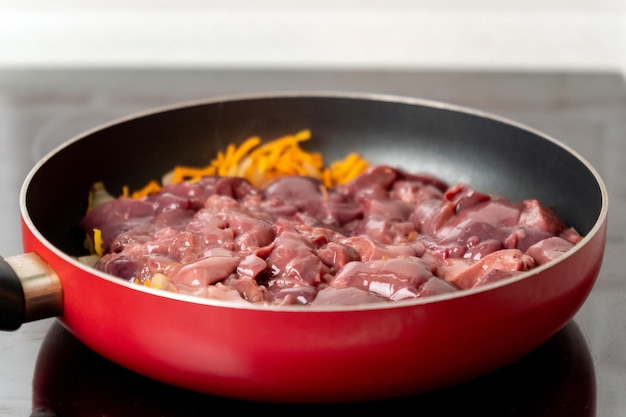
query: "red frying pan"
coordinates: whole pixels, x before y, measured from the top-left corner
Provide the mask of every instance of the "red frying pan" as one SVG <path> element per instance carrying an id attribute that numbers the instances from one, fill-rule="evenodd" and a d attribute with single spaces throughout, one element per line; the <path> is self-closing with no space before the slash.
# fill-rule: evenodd
<path id="1" fill-rule="evenodd" d="M 470 109 L 405 97 L 336 93 L 292 93 L 219 98 L 177 105 L 125 118 L 82 134 L 51 152 L 34 167 L 23 185 L 20 201 L 23 229 L 24 254 L 0 262 L 2 305 L 0 320 L 3 330 L 17 329 L 22 323 L 54 316 L 82 342 L 106 358 L 140 374 L 183 388 L 228 397 L 272 402 L 321 403 L 379 399 L 433 390 L 483 375 L 512 362 L 538 347 L 570 321 L 590 293 L 599 272 L 605 247 L 608 203 L 606 189 L 596 170 L 577 153 L 552 138 L 517 123 Z M 92 269 L 75 259 L 84 254 L 84 231 L 78 226 L 87 209 L 89 191 L 94 182 L 101 181 L 114 193 L 126 185 L 135 190 L 177 165 L 204 166 L 217 151 L 255 135 L 270 139 L 308 128 L 314 134 L 308 145 L 332 162 L 355 150 L 370 161 L 433 174 L 450 183 L 467 182 L 475 189 L 517 200 L 536 198 L 584 236 L 582 242 L 556 260 L 518 276 L 470 290 L 409 301 L 357 306 L 263 306 L 202 299 L 139 286 Z"/>

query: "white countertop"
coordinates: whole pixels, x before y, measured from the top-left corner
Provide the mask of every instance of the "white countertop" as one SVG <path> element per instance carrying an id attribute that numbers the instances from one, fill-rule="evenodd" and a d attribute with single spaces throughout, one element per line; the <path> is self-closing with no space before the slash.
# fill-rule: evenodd
<path id="1" fill-rule="evenodd" d="M 626 3 L 622 0 L 586 0 L 510 1 L 480 0 L 469 2 L 459 0 L 349 0 L 341 1 L 319 0 L 231 0 L 125 1 L 119 0 L 83 2 L 79 0 L 0 0 L 0 67 L 73 67 L 116 66 L 246 68 L 349 68 L 546 70 L 608 70 L 626 72 Z"/>

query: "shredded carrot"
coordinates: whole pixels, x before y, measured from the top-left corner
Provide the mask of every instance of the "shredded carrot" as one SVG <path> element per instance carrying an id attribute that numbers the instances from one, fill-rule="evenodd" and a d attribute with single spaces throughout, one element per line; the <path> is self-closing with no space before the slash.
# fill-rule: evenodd
<path id="1" fill-rule="evenodd" d="M 311 131 L 303 130 L 291 135 L 286 135 L 265 143 L 257 136 L 248 137 L 239 147 L 231 143 L 222 151 L 218 151 L 213 160 L 207 165 L 203 167 L 177 166 L 161 180 L 163 184 L 176 183 L 183 181 L 197 181 L 203 177 L 216 175 L 225 176 L 238 176 L 246 179 L 256 186 L 262 187 L 272 180 L 286 175 L 303 175 L 317 178 L 328 188 L 348 182 L 365 171 L 369 166 L 368 162 L 356 153 L 351 153 L 343 160 L 333 162 L 329 167 L 325 165 L 321 152 L 308 152 L 301 147 L 300 143 L 311 139 Z M 161 187 L 155 179 L 141 189 L 132 193 L 132 198 L 139 199 L 156 192 L 160 191 Z"/>
<path id="2" fill-rule="evenodd" d="M 133 192 L 132 197 L 134 199 L 139 199 L 151 194 L 159 192 L 161 190 L 161 186 L 156 180 L 152 180 L 145 186 L 141 189 L 137 191 Z"/>
<path id="3" fill-rule="evenodd" d="M 252 137 L 248 139 L 238 148 L 233 157 L 233 163 L 237 164 L 242 160 L 244 156 L 246 156 L 250 151 L 261 143 L 261 139 L 258 137 Z"/>
<path id="4" fill-rule="evenodd" d="M 95 253 L 100 257 L 104 256 L 103 255 L 103 243 L 101 230 L 97 228 L 93 230 L 94 234 L 93 239 L 93 245 Z"/>
<path id="5" fill-rule="evenodd" d="M 354 179 L 366 170 L 368 166 L 367 162 L 361 159 L 358 159 L 351 165 L 347 172 L 346 172 L 341 176 L 336 178 L 337 184 L 343 184 L 348 182 Z"/>
<path id="6" fill-rule="evenodd" d="M 325 186 L 329 188 L 333 187 L 333 175 L 331 169 L 327 168 L 324 168 L 322 174 L 322 180 Z"/>
<path id="7" fill-rule="evenodd" d="M 210 165 L 204 168 L 196 168 L 184 166 L 176 166 L 173 171 L 173 175 L 171 179 L 171 183 L 177 183 L 185 180 L 194 181 L 199 179 L 204 176 L 209 176 L 217 174 L 217 168 Z"/>

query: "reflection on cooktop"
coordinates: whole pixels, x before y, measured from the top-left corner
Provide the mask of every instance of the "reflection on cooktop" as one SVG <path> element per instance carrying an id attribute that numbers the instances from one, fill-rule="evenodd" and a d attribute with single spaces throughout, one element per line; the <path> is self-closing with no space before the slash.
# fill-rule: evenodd
<path id="1" fill-rule="evenodd" d="M 396 407 L 411 407 L 422 415 L 540 416 L 595 416 L 596 392 L 595 377 L 592 359 L 586 342 L 577 324 L 572 322 L 534 352 L 509 366 L 479 379 L 450 388 L 414 396 L 367 403 L 313 405 L 256 403 L 211 396 L 184 390 L 146 378 L 114 364 L 92 351 L 80 342 L 58 322 L 54 322 L 47 334 L 41 347 L 36 365 L 33 384 L 33 411 L 30 417 L 77 416 L 204 416 L 215 413 L 216 407 L 228 407 L 228 411 L 269 412 L 287 415 L 303 411 L 334 411 L 355 412 L 392 409 Z"/>

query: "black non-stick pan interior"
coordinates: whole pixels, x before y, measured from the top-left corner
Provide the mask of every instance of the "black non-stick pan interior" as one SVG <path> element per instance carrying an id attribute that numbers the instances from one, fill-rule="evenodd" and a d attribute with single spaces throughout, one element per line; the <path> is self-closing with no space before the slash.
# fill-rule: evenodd
<path id="1" fill-rule="evenodd" d="M 596 179 L 585 162 L 566 148 L 538 133 L 500 119 L 486 116 L 479 113 L 421 101 L 364 96 L 338 96 L 332 95 L 261 96 L 189 104 L 131 118 L 94 131 L 61 147 L 36 168 L 27 187 L 26 204 L 34 223 L 46 238 L 68 254 L 77 255 L 84 253 L 84 234 L 77 225 L 86 210 L 88 191 L 94 182 L 101 180 L 112 194 L 120 193 L 124 184 L 135 190 L 170 170 L 176 165 L 205 166 L 230 143 L 240 143 L 252 135 L 267 141 L 305 129 L 311 129 L 312 138 L 302 146 L 322 153 L 327 164 L 356 151 L 373 163 L 383 163 L 413 171 L 433 174 L 451 183 L 462 182 L 471 184 L 477 190 L 505 196 L 514 200 L 537 198 L 545 205 L 554 208 L 560 217 L 584 234 L 592 228 L 602 207 L 602 196 Z"/>

